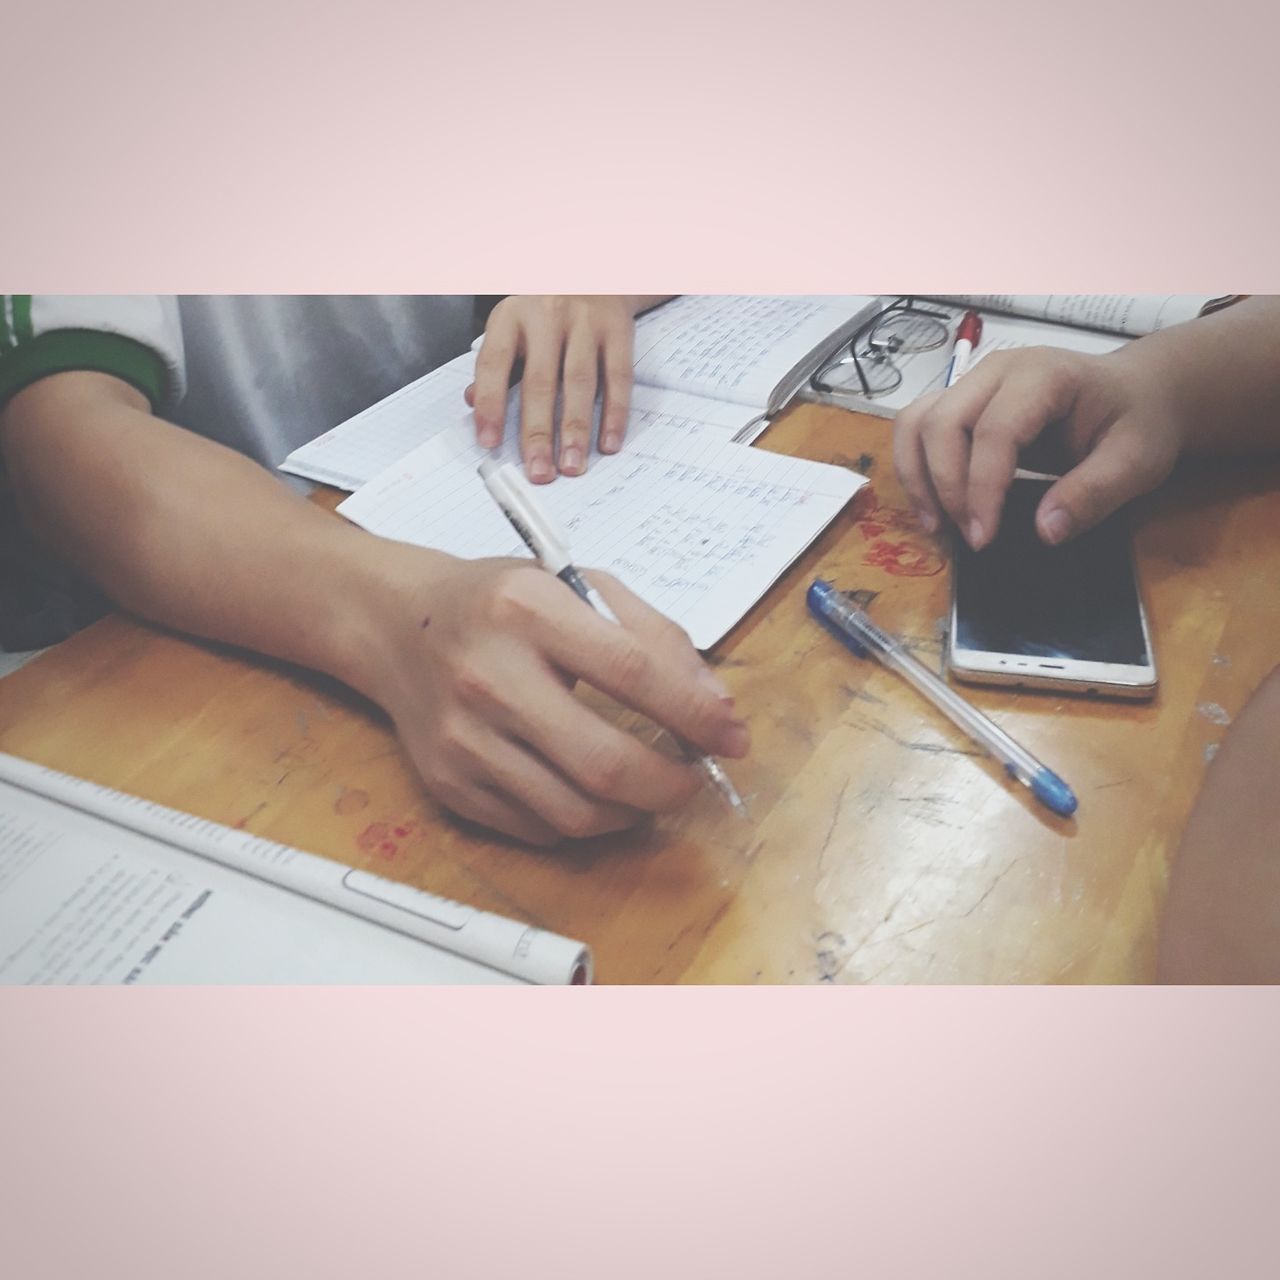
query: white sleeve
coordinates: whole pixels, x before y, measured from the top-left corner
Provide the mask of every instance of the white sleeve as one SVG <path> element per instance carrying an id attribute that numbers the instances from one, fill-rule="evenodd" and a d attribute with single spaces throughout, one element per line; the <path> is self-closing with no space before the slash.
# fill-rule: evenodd
<path id="1" fill-rule="evenodd" d="M 30 318 L 33 337 L 56 330 L 82 330 L 112 333 L 135 340 L 151 349 L 164 364 L 168 380 L 165 399 L 170 406 L 181 399 L 186 387 L 184 349 L 178 301 L 173 295 L 32 295 Z"/>

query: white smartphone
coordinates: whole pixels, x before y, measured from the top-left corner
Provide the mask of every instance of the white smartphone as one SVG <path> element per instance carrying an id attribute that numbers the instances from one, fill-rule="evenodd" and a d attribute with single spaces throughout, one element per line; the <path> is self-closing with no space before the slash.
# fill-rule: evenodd
<path id="1" fill-rule="evenodd" d="M 959 679 L 979 683 L 1035 687 L 1135 698 L 1152 698 L 1157 686 L 1156 667 L 1132 553 L 1132 541 L 1127 521 L 1120 514 L 1057 548 L 1044 545 L 1034 527 L 1035 512 L 1051 481 L 1017 478 L 1009 488 L 998 534 L 988 546 L 976 554 L 957 537 L 952 573 L 952 602 L 947 647 L 948 671 Z"/>

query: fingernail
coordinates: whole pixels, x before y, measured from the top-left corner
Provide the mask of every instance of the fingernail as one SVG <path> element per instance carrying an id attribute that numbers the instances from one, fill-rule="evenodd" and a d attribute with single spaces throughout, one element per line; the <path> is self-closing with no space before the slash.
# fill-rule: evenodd
<path id="1" fill-rule="evenodd" d="M 720 754 L 733 758 L 740 758 L 746 756 L 750 749 L 750 733 L 745 723 L 737 722 L 727 731 L 722 739 L 722 750 Z"/>
<path id="2" fill-rule="evenodd" d="M 496 448 L 501 442 L 501 432 L 493 426 L 484 426 L 479 429 L 478 438 L 481 447 L 488 449 Z"/>
<path id="3" fill-rule="evenodd" d="M 699 679 L 703 686 L 720 700 L 732 703 L 733 699 L 729 690 L 719 677 L 708 667 L 704 666 L 699 673 Z"/>
<path id="4" fill-rule="evenodd" d="M 972 548 L 976 550 L 979 549 L 983 541 L 983 529 L 981 524 L 977 519 L 973 519 L 969 522 L 968 529 L 968 540 Z"/>
<path id="5" fill-rule="evenodd" d="M 569 445 L 561 451 L 561 471 L 567 474 L 576 475 L 583 471 L 584 459 L 582 448 L 576 445 Z"/>
<path id="6" fill-rule="evenodd" d="M 602 435 L 599 444 L 601 452 L 606 453 L 616 453 L 621 446 L 621 436 L 615 432 L 609 432 Z"/>
<path id="7" fill-rule="evenodd" d="M 540 455 L 531 458 L 528 464 L 528 472 L 530 480 L 534 483 L 540 484 L 549 482 L 554 477 L 554 470 L 549 459 L 544 456 Z"/>
<path id="8" fill-rule="evenodd" d="M 1067 513 L 1061 508 L 1055 508 L 1041 515 L 1040 524 L 1041 533 L 1043 540 L 1052 545 L 1057 545 L 1066 539 L 1070 532 L 1070 519 Z"/>
<path id="9" fill-rule="evenodd" d="M 927 533 L 933 533 L 937 531 L 938 525 L 937 517 L 929 510 L 922 508 L 917 508 L 918 519 Z"/>

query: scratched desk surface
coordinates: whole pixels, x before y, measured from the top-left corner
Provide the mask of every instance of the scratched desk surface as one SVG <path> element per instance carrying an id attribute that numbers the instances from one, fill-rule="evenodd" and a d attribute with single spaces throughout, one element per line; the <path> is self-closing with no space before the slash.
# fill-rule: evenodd
<path id="1" fill-rule="evenodd" d="M 1162 683 L 1154 704 L 1132 705 L 1037 693 L 971 689 L 972 700 L 1071 782 L 1081 800 L 1075 821 L 1052 819 L 894 675 L 850 655 L 807 617 L 804 590 L 816 575 L 868 594 L 872 614 L 937 666 L 949 591 L 946 546 L 916 527 L 892 472 L 889 423 L 828 408 L 801 406 L 772 429 L 760 446 L 851 466 L 873 482 L 711 656 L 753 726 L 753 757 L 732 768 L 756 821 L 740 825 L 708 794 L 644 831 L 541 853 L 491 839 L 442 815 L 414 780 L 382 715 L 353 696 L 313 676 L 111 616 L 0 683 L 0 749 L 590 942 L 602 982 L 940 982 L 1141 981 L 1150 977 L 1167 867 L 1208 760 L 1229 722 L 1280 655 L 1280 466 L 1190 470 L 1145 507 L 1137 546 Z"/>

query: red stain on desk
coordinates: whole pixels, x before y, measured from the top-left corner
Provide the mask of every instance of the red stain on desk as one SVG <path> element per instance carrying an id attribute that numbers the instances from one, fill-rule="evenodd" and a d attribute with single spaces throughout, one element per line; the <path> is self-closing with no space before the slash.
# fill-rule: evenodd
<path id="1" fill-rule="evenodd" d="M 362 852 L 390 861 L 398 855 L 404 842 L 408 841 L 416 834 L 417 824 L 411 820 L 404 820 L 397 823 L 386 821 L 380 821 L 369 824 L 359 835 L 356 842 Z"/>
<path id="2" fill-rule="evenodd" d="M 864 564 L 883 570 L 893 576 L 911 577 L 932 576 L 940 572 L 946 563 L 936 545 L 923 539 L 917 517 L 911 509 L 882 504 L 873 492 L 867 492 L 866 499 L 854 512 L 854 524 L 871 544 L 864 556 Z"/>
<path id="3" fill-rule="evenodd" d="M 864 564 L 881 569 L 893 576 L 915 577 L 937 575 L 944 566 L 944 560 L 938 552 L 930 547 L 909 541 L 894 542 L 888 539 L 878 539 L 868 550 L 864 558 Z"/>
<path id="4" fill-rule="evenodd" d="M 867 489 L 860 494 L 853 511 L 854 523 L 867 539 L 874 539 L 889 531 L 913 533 L 920 533 L 919 523 L 912 509 L 901 507 L 893 507 L 881 502 L 873 489 Z"/>

